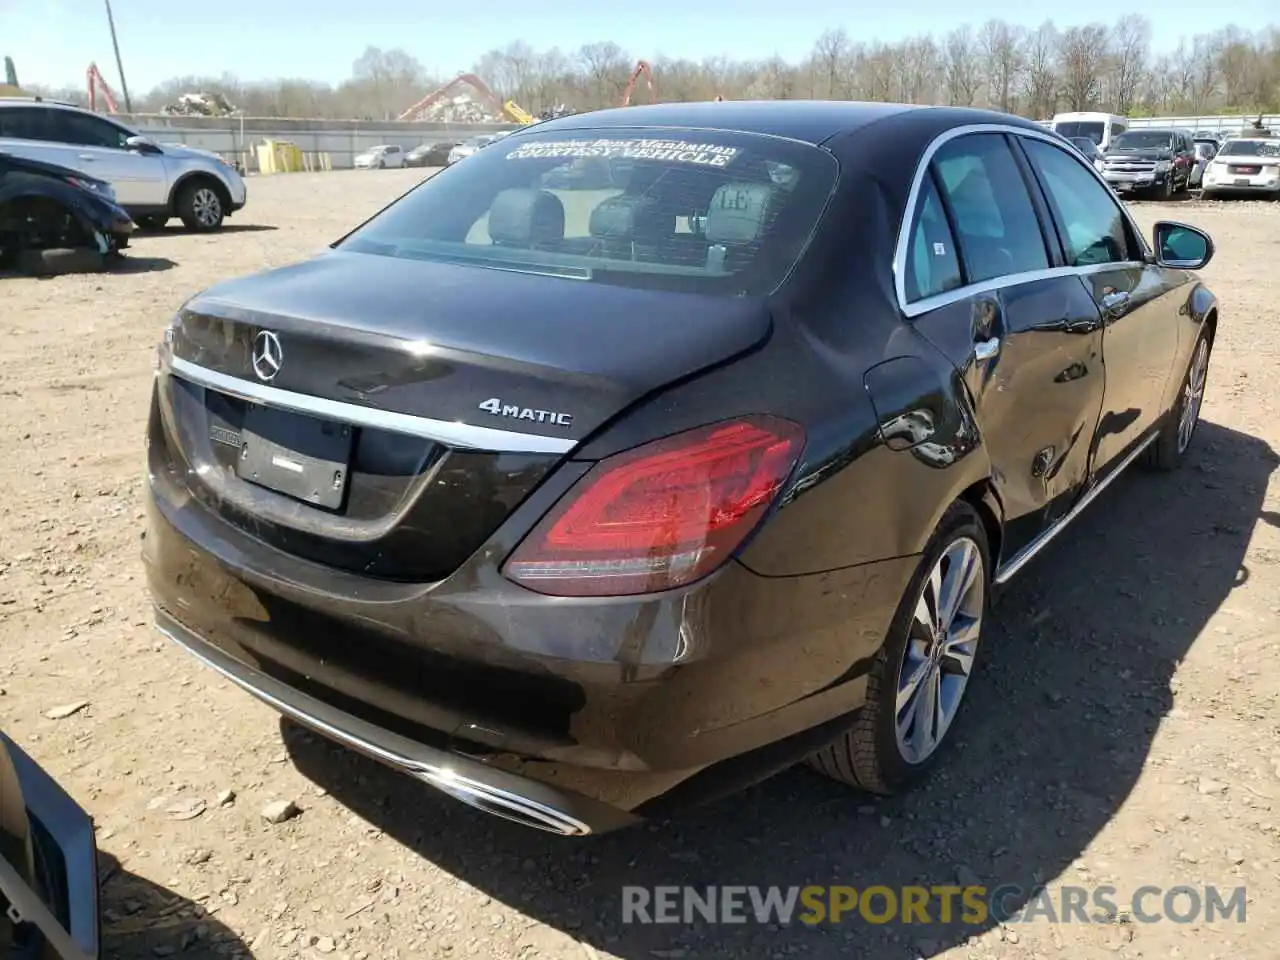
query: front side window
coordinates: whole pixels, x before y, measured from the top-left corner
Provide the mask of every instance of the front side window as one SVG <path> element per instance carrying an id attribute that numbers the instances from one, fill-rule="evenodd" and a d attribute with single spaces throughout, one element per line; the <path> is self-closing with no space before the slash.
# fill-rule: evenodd
<path id="1" fill-rule="evenodd" d="M 626 129 L 529 132 L 490 144 L 466 161 L 423 183 L 337 245 L 354 252 L 549 275 L 588 282 L 735 296 L 767 295 L 781 284 L 801 256 L 824 211 L 839 174 L 835 158 L 816 147 L 776 138 L 727 131 Z"/>
<path id="2" fill-rule="evenodd" d="M 60 110 L 55 121 L 60 134 L 59 139 L 63 142 L 80 146 L 115 149 L 127 149 L 126 141 L 130 135 L 122 129 L 109 122 L 89 115 Z"/>
<path id="3" fill-rule="evenodd" d="M 1049 262 L 1041 227 L 1020 169 L 1003 134 L 972 134 L 946 142 L 936 153 L 933 164 L 948 206 L 960 251 L 966 282 L 973 283 L 1048 268 Z"/>
<path id="4" fill-rule="evenodd" d="M 1067 152 L 1038 139 L 1024 138 L 1023 145 L 1043 186 L 1058 225 L 1069 267 L 1131 260 L 1130 245 L 1122 211 L 1110 194 L 1086 168 Z"/>
<path id="5" fill-rule="evenodd" d="M 925 177 L 912 231 L 905 277 L 906 301 L 910 303 L 957 288 L 963 283 L 954 239 L 938 194 L 933 175 L 929 174 Z"/>
<path id="6" fill-rule="evenodd" d="M 1110 139 L 1113 140 L 1125 132 L 1126 127 L 1118 123 L 1113 122 L 1110 126 Z"/>

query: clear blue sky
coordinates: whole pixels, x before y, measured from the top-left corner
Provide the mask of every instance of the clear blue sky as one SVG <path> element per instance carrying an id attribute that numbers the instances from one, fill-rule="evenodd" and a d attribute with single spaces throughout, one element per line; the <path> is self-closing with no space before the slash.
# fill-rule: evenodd
<path id="1" fill-rule="evenodd" d="M 966 21 L 975 25 L 995 16 L 1031 26 L 1052 16 L 1058 24 L 1111 22 L 1127 11 L 1147 14 L 1153 22 L 1156 48 L 1173 48 L 1181 36 L 1218 29 L 1225 17 L 1251 33 L 1280 20 L 1280 0 L 1235 0 L 1229 5 L 1192 2 L 1171 7 L 1082 0 L 1069 5 L 1033 0 L 1015 6 L 990 0 L 906 0 L 871 12 L 822 0 L 726 0 L 692 3 L 687 0 L 628 0 L 615 4 L 593 0 L 490 0 L 453 4 L 451 12 L 431 16 L 432 2 L 410 0 L 112 0 L 130 91 L 139 93 L 175 75 L 218 75 L 226 71 L 248 80 L 292 76 L 338 83 L 350 75 L 351 64 L 366 46 L 403 47 L 441 78 L 469 68 L 483 52 L 519 38 L 540 49 L 558 46 L 567 52 L 595 40 L 614 40 L 634 55 L 651 59 L 663 55 L 699 58 L 709 56 L 802 58 L 822 29 L 843 25 L 854 38 L 895 40 L 919 32 L 941 33 Z M 82 84 L 87 63 L 95 60 L 113 86 L 117 80 L 103 0 L 0 0 L 0 53 L 13 56 L 21 82 L 58 85 Z"/>

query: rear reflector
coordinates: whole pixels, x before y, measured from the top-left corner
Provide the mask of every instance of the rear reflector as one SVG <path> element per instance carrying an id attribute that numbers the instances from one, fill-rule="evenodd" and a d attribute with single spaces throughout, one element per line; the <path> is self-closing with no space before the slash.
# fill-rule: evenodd
<path id="1" fill-rule="evenodd" d="M 651 443 L 598 462 L 562 499 L 515 550 L 504 567 L 505 576 L 529 589 L 554 596 L 617 596 L 656 592 L 683 586 L 705 576 L 724 562 L 758 524 L 798 460 L 805 439 L 801 427 L 789 421 L 763 415 L 716 423 Z"/>

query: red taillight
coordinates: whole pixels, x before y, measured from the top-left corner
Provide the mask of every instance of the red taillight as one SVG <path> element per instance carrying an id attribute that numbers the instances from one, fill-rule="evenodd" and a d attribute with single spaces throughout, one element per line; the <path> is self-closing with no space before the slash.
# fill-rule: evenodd
<path id="1" fill-rule="evenodd" d="M 803 430 L 792 422 L 771 417 L 755 416 L 710 425 L 656 441 L 599 462 L 582 478 L 516 549 L 503 568 L 507 577 L 534 591 L 556 596 L 611 596 L 658 592 L 694 582 L 720 565 L 755 527 L 795 465 L 803 446 Z"/>

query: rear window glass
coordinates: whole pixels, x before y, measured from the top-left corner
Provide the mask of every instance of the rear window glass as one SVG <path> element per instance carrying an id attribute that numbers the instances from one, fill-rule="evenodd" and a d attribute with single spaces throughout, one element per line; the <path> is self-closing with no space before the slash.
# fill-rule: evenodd
<path id="1" fill-rule="evenodd" d="M 1232 156 L 1248 156 L 1274 158 L 1280 158 L 1280 140 L 1270 141 L 1248 140 L 1227 141 L 1219 151 L 1219 155 Z"/>
<path id="2" fill-rule="evenodd" d="M 1053 124 L 1054 131 L 1069 139 L 1079 137 L 1090 139 L 1096 144 L 1101 144 L 1106 127 L 1103 122 L 1091 121 L 1061 121 Z"/>
<path id="3" fill-rule="evenodd" d="M 834 157 L 815 147 L 777 138 L 719 131 L 627 130 L 526 133 L 499 141 L 420 185 L 339 244 L 342 249 L 405 258 L 447 261 L 485 268 L 546 274 L 581 281 L 730 296 L 764 295 L 779 287 L 801 255 L 820 218 L 838 175 Z"/>

